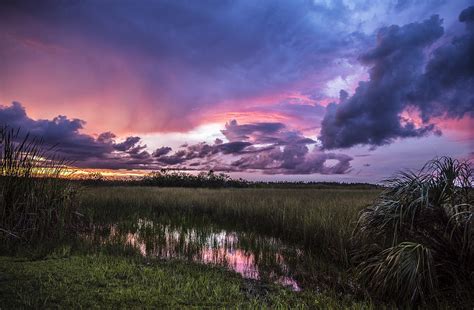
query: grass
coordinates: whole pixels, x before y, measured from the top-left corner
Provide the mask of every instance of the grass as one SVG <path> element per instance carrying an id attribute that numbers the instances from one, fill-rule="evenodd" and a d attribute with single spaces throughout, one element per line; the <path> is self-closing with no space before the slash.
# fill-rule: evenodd
<path id="1" fill-rule="evenodd" d="M 42 141 L 31 137 L 27 134 L 22 136 L 19 131 L 4 126 L 0 128 L 0 250 L 11 250 L 19 244 L 34 244 L 61 238 L 70 233 L 74 234 L 80 219 L 76 212 L 77 204 L 75 184 L 58 177 L 64 172 L 64 168 L 67 163 L 56 156 L 51 148 L 44 148 Z"/>
<path id="2" fill-rule="evenodd" d="M 205 216 L 218 223 L 229 226 L 279 237 L 286 241 L 298 244 L 318 252 L 321 257 L 336 261 L 343 266 L 348 266 L 351 235 L 360 210 L 371 204 L 380 192 L 380 190 L 320 190 L 298 189 L 202 189 L 139 187 L 96 187 L 85 190 L 82 194 L 83 212 L 88 214 L 93 222 L 115 221 L 122 219 L 138 218 L 145 215 L 179 214 L 189 217 Z"/>
<path id="3" fill-rule="evenodd" d="M 33 308 L 142 308 L 252 308 L 285 309 L 289 308 L 302 309 L 371 309 L 370 304 L 346 299 L 340 297 L 310 292 L 295 292 L 273 285 L 262 285 L 257 282 L 245 280 L 235 274 L 222 269 L 176 261 L 165 262 L 118 256 L 100 255 L 83 255 L 32 261 L 7 257 L 0 257 L 0 298 L 4 309 Z"/>

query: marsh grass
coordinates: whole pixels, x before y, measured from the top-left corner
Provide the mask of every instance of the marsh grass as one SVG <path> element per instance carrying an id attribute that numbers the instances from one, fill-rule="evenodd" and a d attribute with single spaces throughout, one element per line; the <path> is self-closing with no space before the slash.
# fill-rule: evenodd
<path id="1" fill-rule="evenodd" d="M 374 309 L 373 305 L 368 302 L 357 301 L 334 294 L 316 293 L 309 291 L 293 292 L 281 287 L 262 284 L 256 281 L 244 280 L 236 274 L 223 269 L 177 261 L 152 261 L 137 257 L 127 257 L 98 254 L 94 255 L 70 256 L 66 258 L 51 258 L 35 261 L 30 261 L 0 257 L 0 275 L 5 282 L 0 285 L 0 300 L 6 309 L 54 308 L 75 309 L 95 309 L 99 308 L 112 309 Z"/>
<path id="2" fill-rule="evenodd" d="M 247 230 L 281 238 L 282 240 L 303 246 L 332 261 L 339 263 L 343 267 L 348 266 L 351 233 L 359 211 L 371 204 L 380 192 L 379 190 L 343 190 L 277 189 L 202 189 L 139 187 L 93 187 L 86 190 L 81 195 L 82 207 L 94 223 L 120 221 L 118 220 L 167 215 L 171 216 L 180 215 L 183 221 L 198 217 L 205 217 L 212 221 L 233 229 Z"/>
<path id="3" fill-rule="evenodd" d="M 27 134 L 22 137 L 20 130 L 16 130 L 6 127 L 0 127 L 0 235 L 1 247 L 6 251 L 19 244 L 27 244 L 32 245 L 47 241 L 56 240 L 74 232 L 79 222 L 79 215 L 77 211 L 77 186 L 61 177 L 65 170 L 67 162 L 57 157 L 54 152 L 54 148 L 46 147 L 43 142 Z"/>

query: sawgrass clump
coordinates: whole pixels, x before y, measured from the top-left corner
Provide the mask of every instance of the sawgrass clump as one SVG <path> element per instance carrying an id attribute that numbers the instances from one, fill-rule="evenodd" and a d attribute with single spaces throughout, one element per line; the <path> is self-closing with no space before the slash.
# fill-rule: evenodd
<path id="1" fill-rule="evenodd" d="M 387 181 L 388 189 L 384 191 L 374 205 L 362 211 L 354 235 L 357 248 L 354 258 L 357 265 L 358 276 L 369 292 L 383 298 L 394 300 L 400 304 L 420 304 L 448 298 L 462 302 L 464 305 L 473 303 L 472 294 L 474 290 L 474 248 L 473 183 L 472 165 L 468 162 L 463 162 L 443 156 L 429 162 L 418 172 L 402 172 Z"/>

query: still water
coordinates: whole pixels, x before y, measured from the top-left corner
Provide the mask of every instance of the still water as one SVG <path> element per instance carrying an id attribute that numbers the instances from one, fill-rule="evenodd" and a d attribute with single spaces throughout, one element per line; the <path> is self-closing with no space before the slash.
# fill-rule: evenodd
<path id="1" fill-rule="evenodd" d="M 304 254 L 301 249 L 288 245 L 275 238 L 261 236 L 253 233 L 230 231 L 208 225 L 181 225 L 168 222 L 164 223 L 142 218 L 136 221 L 103 225 L 96 225 L 86 238 L 97 243 L 132 248 L 139 252 L 142 256 L 168 260 L 177 259 L 225 267 L 240 274 L 245 278 L 277 283 L 296 291 L 300 290 L 300 286 L 293 276 L 293 271 L 288 262 L 288 258 L 294 261 Z"/>

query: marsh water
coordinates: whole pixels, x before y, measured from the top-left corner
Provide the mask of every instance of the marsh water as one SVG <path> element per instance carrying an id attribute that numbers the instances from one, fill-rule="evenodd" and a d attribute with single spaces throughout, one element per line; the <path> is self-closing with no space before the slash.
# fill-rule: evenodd
<path id="1" fill-rule="evenodd" d="M 86 238 L 97 244 L 122 247 L 137 251 L 144 257 L 166 260 L 176 259 L 221 266 L 241 274 L 244 278 L 276 283 L 287 287 L 293 290 L 300 290 L 300 285 L 294 275 L 300 270 L 298 262 L 303 261 L 304 251 L 300 248 L 286 244 L 279 239 L 250 232 L 223 229 L 208 223 L 178 223 L 168 220 L 155 220 L 144 218 L 139 218 L 133 221 L 127 221 L 102 225 L 95 225 Z"/>

